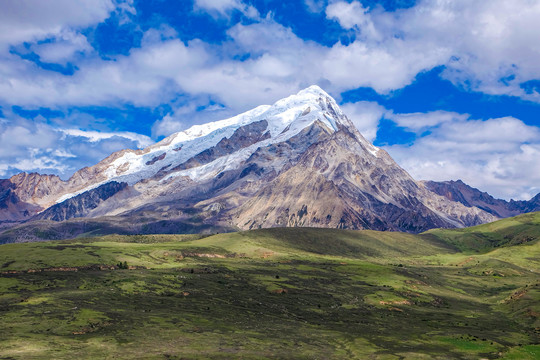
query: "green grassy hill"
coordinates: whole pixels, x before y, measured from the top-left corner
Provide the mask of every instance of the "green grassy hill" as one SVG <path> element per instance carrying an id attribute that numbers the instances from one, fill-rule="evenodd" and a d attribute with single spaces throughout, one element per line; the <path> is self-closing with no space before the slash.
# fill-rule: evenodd
<path id="1" fill-rule="evenodd" d="M 488 251 L 496 247 L 523 244 L 540 238 L 540 212 L 525 214 L 478 226 L 461 229 L 436 229 L 428 231 L 423 235 L 443 241 L 453 246 L 462 251 Z"/>
<path id="2" fill-rule="evenodd" d="M 212 358 L 401 359 L 540 359 L 540 212 L 471 228 L 456 230 L 434 230 L 419 235 L 385 232 L 295 228 L 269 229 L 209 236 L 193 235 L 146 235 L 124 236 L 110 235 L 98 238 L 0 245 L 0 359 L 143 358 L 170 359 Z"/>

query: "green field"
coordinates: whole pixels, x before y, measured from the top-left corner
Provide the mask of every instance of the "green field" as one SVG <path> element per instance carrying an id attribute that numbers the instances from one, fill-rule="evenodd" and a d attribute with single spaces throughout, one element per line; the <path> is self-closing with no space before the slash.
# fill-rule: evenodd
<path id="1" fill-rule="evenodd" d="M 0 359 L 148 358 L 165 359 L 219 358 L 396 359 L 540 359 L 540 212 L 472 228 L 457 230 L 435 230 L 419 235 L 385 232 L 295 228 L 261 230 L 208 236 L 190 235 L 159 235 L 117 236 L 21 244 L 0 245 Z"/>

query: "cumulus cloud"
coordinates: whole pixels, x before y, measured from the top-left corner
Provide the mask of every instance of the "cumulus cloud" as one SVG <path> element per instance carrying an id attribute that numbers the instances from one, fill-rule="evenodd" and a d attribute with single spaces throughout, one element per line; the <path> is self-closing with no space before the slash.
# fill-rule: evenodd
<path id="1" fill-rule="evenodd" d="M 95 164 L 112 153 L 127 148 L 135 149 L 147 146 L 153 143 L 151 139 L 143 135 L 127 132 L 106 132 L 84 131 L 76 129 L 57 129 L 39 119 L 30 120 L 21 118 L 13 118 L 9 120 L 4 119 L 0 124 L 0 141 L 2 145 L 0 149 L 0 176 L 7 177 L 22 171 L 57 174 L 64 178 L 68 177 L 75 171 L 83 167 Z"/>
<path id="2" fill-rule="evenodd" d="M 380 121 L 389 111 L 382 106 L 375 102 L 361 101 L 354 103 L 348 103 L 341 106 L 342 109 L 347 116 L 367 140 L 373 142 L 376 138 L 378 126 Z"/>
<path id="3" fill-rule="evenodd" d="M 31 50 L 37 54 L 42 62 L 49 63 L 64 64 L 75 59 L 76 55 L 86 53 L 93 50 L 84 35 L 68 30 L 62 30 L 61 32 L 47 42 L 43 42 L 32 45 Z"/>
<path id="4" fill-rule="evenodd" d="M 480 0 L 433 1 L 421 0 L 414 7 L 393 12 L 384 12 L 381 8 L 367 9 L 358 1 L 348 2 L 341 1 L 330 4 L 326 10 L 327 16 L 337 21 L 345 29 L 356 28 L 361 38 L 350 46 L 374 46 L 380 52 L 393 56 L 397 64 L 413 64 L 412 73 L 407 73 L 404 81 L 419 71 L 441 65 L 446 67 L 443 76 L 456 84 L 472 90 L 498 95 L 505 94 L 524 98 L 535 101 L 540 101 L 540 94 L 535 91 L 527 93 L 520 86 L 523 82 L 540 78 L 540 65 L 536 60 L 540 55 L 536 34 L 540 32 L 540 24 L 537 20 L 540 16 L 540 1 L 518 0 L 511 2 L 503 0 L 484 1 Z M 414 66 L 415 54 L 428 54 L 421 66 Z M 375 89 L 384 91 L 384 87 L 376 84 Z M 396 87 L 398 83 L 390 85 Z"/>
<path id="5" fill-rule="evenodd" d="M 167 114 L 161 119 L 155 122 L 152 127 L 152 137 L 168 136 L 174 133 L 184 130 L 186 127 L 185 122 L 178 118 L 173 115 L 175 114 Z"/>
<path id="6" fill-rule="evenodd" d="M 121 103 L 129 103 L 141 106 L 154 106 L 171 101 L 179 93 L 213 96 L 226 106 L 238 112 L 263 103 L 271 102 L 313 84 L 319 84 L 334 95 L 359 86 L 371 86 L 382 93 L 409 84 L 418 71 L 428 68 L 439 54 L 420 50 L 406 62 L 401 60 L 405 44 L 393 44 L 396 50 L 392 52 L 370 46 L 360 42 L 346 46 L 339 43 L 329 48 L 311 41 L 303 41 L 289 29 L 268 18 L 249 25 L 237 24 L 228 31 L 230 40 L 221 45 L 210 45 L 198 40 L 184 42 L 176 37 L 174 32 L 163 29 L 150 29 L 145 34 L 140 48 L 132 49 L 128 55 L 119 55 L 109 61 L 96 57 L 76 63 L 79 70 L 69 78 L 64 75 L 40 69 L 33 63 L 20 61 L 12 57 L 0 64 L 0 72 L 5 81 L 0 82 L 0 101 L 23 106 L 117 105 Z"/>
<path id="7" fill-rule="evenodd" d="M 526 125 L 521 120 L 511 117 L 482 120 L 471 120 L 465 115 L 460 116 L 453 113 L 427 113 L 423 122 L 421 114 L 398 114 L 393 117 L 398 123 L 412 130 L 419 130 L 428 126 L 431 134 L 418 138 L 412 145 L 396 145 L 385 147 L 398 163 L 411 173 L 414 178 L 441 181 L 462 179 L 464 182 L 496 196 L 507 199 L 529 199 L 540 191 L 536 184 L 540 184 L 540 128 Z M 435 120 L 440 114 L 440 122 Z"/>
<path id="8" fill-rule="evenodd" d="M 48 37 L 59 33 L 64 29 L 69 27 L 82 28 L 103 21 L 115 7 L 111 0 L 83 0 L 74 2 L 70 0 L 52 0 L 48 1 L 32 0 L 18 0 L 16 1 L 3 1 L 0 16 L 0 46 L 4 46 Z"/>
<path id="9" fill-rule="evenodd" d="M 326 10 L 327 18 L 336 19 L 343 28 L 348 29 L 355 29 L 359 31 L 364 38 L 380 38 L 372 19 L 372 15 L 369 12 L 369 8 L 364 7 L 361 2 L 355 1 L 351 3 L 343 2 L 337 2 L 329 5 Z"/>
<path id="10" fill-rule="evenodd" d="M 540 191 L 540 133 L 540 128 L 527 125 L 520 120 L 513 117 L 507 117 L 484 120 L 471 119 L 470 115 L 444 111 L 436 111 L 425 113 L 395 113 L 374 102 L 361 101 L 356 103 L 349 103 L 341 106 L 345 113 L 368 140 L 374 141 L 382 118 L 393 121 L 396 125 L 419 135 L 412 144 L 398 144 L 384 147 L 401 167 L 406 169 L 415 179 L 442 181 L 461 179 L 466 183 L 500 198 L 528 200 Z"/>
<path id="11" fill-rule="evenodd" d="M 536 93 L 526 94 L 519 88 L 519 82 L 540 77 L 540 65 L 535 61 L 540 51 L 530 36 L 520 35 L 536 26 L 524 17 L 527 28 L 515 19 L 517 10 L 503 14 L 494 7 L 478 1 L 422 2 L 410 9 L 386 12 L 382 8 L 368 9 L 358 3 L 333 2 L 326 9 L 326 14 L 346 28 L 358 30 L 358 39 L 349 45 L 337 43 L 330 47 L 301 39 L 290 29 L 279 24 L 269 17 L 250 24 L 237 24 L 228 30 L 229 39 L 221 44 L 207 44 L 199 40 L 183 42 L 171 28 L 151 29 L 145 33 L 141 47 L 132 49 L 128 55 L 120 55 L 109 61 L 98 57 L 82 60 L 76 64 L 79 70 L 71 77 L 39 69 L 35 64 L 12 58 L 4 59 L 0 71 L 4 81 L 0 82 L 0 101 L 25 106 L 115 105 L 126 103 L 149 107 L 172 101 L 178 93 L 213 96 L 230 109 L 239 112 L 259 104 L 271 102 L 312 84 L 319 84 L 336 97 L 344 91 L 360 87 L 371 87 L 381 93 L 387 93 L 411 83 L 418 73 L 440 65 L 446 65 L 445 76 L 455 82 L 491 93 L 511 93 L 530 98 Z M 71 39 L 56 41 L 51 45 L 36 45 L 37 52 L 48 58 L 60 60 L 85 49 L 85 39 L 75 36 Z M 246 6 L 238 0 L 211 2 L 201 0 L 196 4 L 199 8 L 225 12 Z M 490 15 L 505 23 L 504 31 L 488 30 L 490 23 L 482 27 L 474 25 L 477 18 L 488 19 Z M 504 40 L 496 41 L 493 34 L 504 34 Z M 533 14 L 538 6 L 527 6 Z M 505 83 L 500 80 L 505 75 Z"/>
<path id="12" fill-rule="evenodd" d="M 115 105 L 126 103 L 151 107 L 172 101 L 178 93 L 213 96 L 230 109 L 239 112 L 262 103 L 271 102 L 312 84 L 319 84 L 336 97 L 344 91 L 360 87 L 371 87 L 381 93 L 388 93 L 412 83 L 418 73 L 440 65 L 446 66 L 444 76 L 458 84 L 489 93 L 505 93 L 531 99 L 538 95 L 533 91 L 526 93 L 518 86 L 523 81 L 540 78 L 539 49 L 534 36 L 540 6 L 528 0 L 517 0 L 520 4 L 509 5 L 501 0 L 491 2 L 458 0 L 454 2 L 440 1 L 421 1 L 414 7 L 386 13 L 380 6 L 370 10 L 357 2 L 334 2 L 327 6 L 326 15 L 348 29 L 358 31 L 357 39 L 350 44 L 337 43 L 329 47 L 301 39 L 290 29 L 279 24 L 270 16 L 247 25 L 239 23 L 228 30 L 229 39 L 221 44 L 207 44 L 199 40 L 182 41 L 171 28 L 150 29 L 145 33 L 141 47 L 132 49 L 128 55 L 119 55 L 109 60 L 93 57 L 82 59 L 75 64 L 79 70 L 71 77 L 41 69 L 36 65 L 8 55 L 0 60 L 0 102 L 25 106 Z M 47 44 L 32 43 L 37 54 L 50 61 L 65 62 L 75 54 L 89 50 L 87 43 L 80 33 L 61 30 L 62 17 L 54 16 L 30 35 L 16 36 L 11 41 L 22 41 L 46 36 L 55 40 Z M 87 14 L 75 14 L 74 19 L 65 21 L 66 26 L 80 26 L 101 20 L 113 10 L 110 2 L 102 0 Z M 195 5 L 198 9 L 223 13 L 247 8 L 240 0 L 198 0 Z M 24 28 L 23 24 L 32 13 L 11 24 L 13 28 Z"/>

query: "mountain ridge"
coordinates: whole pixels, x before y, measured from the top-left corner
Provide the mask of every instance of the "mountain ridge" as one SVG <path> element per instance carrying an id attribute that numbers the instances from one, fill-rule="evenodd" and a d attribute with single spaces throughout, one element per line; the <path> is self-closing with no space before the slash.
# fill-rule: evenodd
<path id="1" fill-rule="evenodd" d="M 305 226 L 421 232 L 434 227 L 464 227 L 496 220 L 499 216 L 435 193 L 425 185 L 415 180 L 384 151 L 367 141 L 329 95 L 317 86 L 312 86 L 271 105 L 264 105 L 231 118 L 190 128 L 170 136 L 142 150 L 123 150 L 112 154 L 94 166 L 81 169 L 65 182 L 56 176 L 17 175 L 15 188 L 6 181 L 4 188 L 9 188 L 23 201 L 34 207 L 28 216 L 20 216 L 12 221 L 26 221 L 54 206 L 70 200 L 71 211 L 65 211 L 55 219 L 66 220 L 75 215 L 91 219 L 101 217 L 136 217 L 150 210 L 153 220 L 163 219 L 194 224 L 198 221 L 213 228 L 242 229 L 283 226 Z M 79 196 L 112 182 L 128 184 L 125 188 L 106 197 Z M 82 198 L 89 203 L 77 204 Z"/>
<path id="2" fill-rule="evenodd" d="M 483 192 L 466 184 L 461 180 L 455 180 L 439 182 L 431 181 L 421 181 L 429 190 L 450 200 L 459 202 L 468 207 L 477 207 L 498 217 L 503 218 L 510 217 L 525 213 L 540 211 L 540 193 L 529 200 L 513 200 L 508 201 L 501 199 L 497 199 L 486 192 Z"/>

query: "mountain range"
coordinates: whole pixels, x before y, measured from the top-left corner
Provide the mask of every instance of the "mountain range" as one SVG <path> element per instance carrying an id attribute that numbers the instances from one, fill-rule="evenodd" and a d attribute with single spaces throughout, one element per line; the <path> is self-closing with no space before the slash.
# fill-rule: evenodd
<path id="1" fill-rule="evenodd" d="M 439 227 L 449 228 L 471 226 L 522 213 L 540 210 L 540 194 L 529 201 L 506 201 L 494 198 L 459 181 L 437 182 L 415 180 L 390 157 L 388 153 L 367 141 L 329 95 L 317 86 L 312 86 L 271 105 L 264 105 L 229 119 L 191 127 L 142 150 L 123 150 L 112 154 L 94 166 L 81 169 L 67 180 L 51 175 L 22 173 L 0 181 L 0 227 L 4 228 L 0 242 L 12 242 L 75 237 L 83 234 L 209 232 L 276 227 L 318 227 L 402 231 L 416 233 Z"/>

